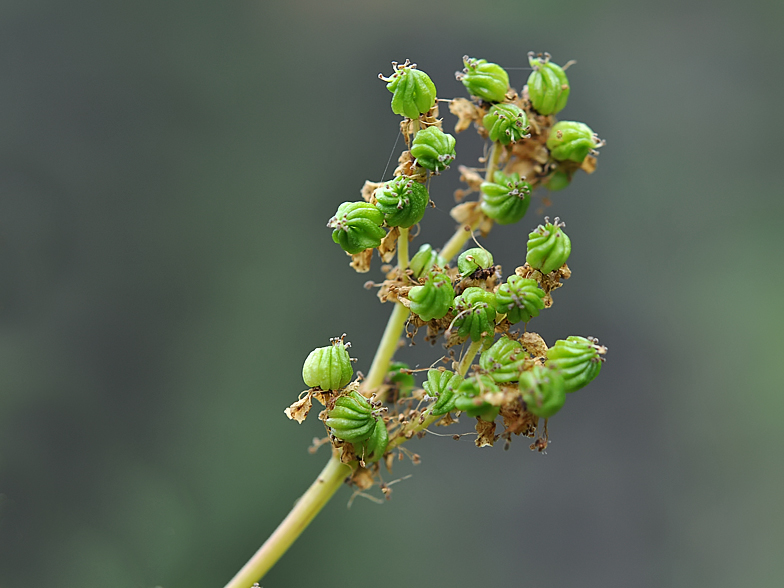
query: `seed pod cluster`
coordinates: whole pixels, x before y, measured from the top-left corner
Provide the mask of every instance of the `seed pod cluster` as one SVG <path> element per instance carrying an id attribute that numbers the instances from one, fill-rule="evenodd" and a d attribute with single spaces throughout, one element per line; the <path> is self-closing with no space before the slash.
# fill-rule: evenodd
<path id="1" fill-rule="evenodd" d="M 378 247 L 386 234 L 385 230 L 381 227 L 384 221 L 382 213 L 374 206 L 366 202 L 344 202 L 339 207 L 335 216 L 330 219 L 326 226 L 334 229 L 332 235 L 333 241 L 338 244 L 348 253 L 353 255 L 370 248 Z"/>
<path id="2" fill-rule="evenodd" d="M 333 435 L 339 439 L 350 442 L 358 442 L 368 438 L 371 434 L 376 424 L 376 418 L 372 413 L 372 407 L 366 398 L 355 390 L 348 394 L 340 397 L 335 401 L 335 405 L 329 412 L 325 424 L 331 428 Z"/>
<path id="3" fill-rule="evenodd" d="M 576 336 L 571 336 L 564 340 L 557 341 L 554 346 L 547 351 L 547 366 L 558 370 L 563 376 L 566 392 L 573 392 L 587 385 L 599 374 L 603 360 L 602 354 L 606 353 L 606 348 L 599 345 L 598 340 Z"/>
<path id="4" fill-rule="evenodd" d="M 496 292 L 497 312 L 506 314 L 510 323 L 527 322 L 532 318 L 538 316 L 540 311 L 544 308 L 544 301 L 545 293 L 535 280 L 521 277 L 513 274 L 507 278 L 506 283 L 502 284 Z"/>
<path id="5" fill-rule="evenodd" d="M 549 218 L 545 216 L 545 225 L 540 225 L 528 236 L 526 261 L 529 265 L 545 274 L 561 267 L 568 259 L 571 252 L 571 241 L 562 230 L 565 226 L 557 216 L 553 223 L 549 223 Z"/>
<path id="6" fill-rule="evenodd" d="M 428 192 L 425 186 L 411 178 L 400 176 L 384 184 L 375 191 L 376 207 L 383 215 L 387 226 L 393 227 L 397 226 L 408 228 L 419 222 L 422 218 L 429 200 Z"/>
<path id="7" fill-rule="evenodd" d="M 439 173 L 449 167 L 456 157 L 455 148 L 456 140 L 451 134 L 445 133 L 435 126 L 431 126 L 417 133 L 412 143 L 410 151 L 418 165 L 435 173 Z"/>
<path id="8" fill-rule="evenodd" d="M 506 174 L 498 170 L 493 177 L 493 182 L 482 182 L 481 187 L 482 196 L 481 209 L 486 215 L 500 224 L 510 224 L 518 222 L 525 215 L 530 204 L 531 186 L 516 173 Z"/>
<path id="9" fill-rule="evenodd" d="M 459 386 L 455 400 L 454 409 L 464 412 L 472 417 L 478 417 L 485 421 L 492 422 L 499 413 L 501 407 L 492 405 L 479 397 L 481 394 L 499 392 L 500 388 L 491 377 L 483 374 L 476 374 L 471 377 L 464 380 Z"/>
<path id="10" fill-rule="evenodd" d="M 459 374 L 446 370 L 432 369 L 428 371 L 428 380 L 424 382 L 423 386 L 428 395 L 437 399 L 431 406 L 429 412 L 435 416 L 442 415 L 454 410 L 456 392 L 463 380 Z"/>

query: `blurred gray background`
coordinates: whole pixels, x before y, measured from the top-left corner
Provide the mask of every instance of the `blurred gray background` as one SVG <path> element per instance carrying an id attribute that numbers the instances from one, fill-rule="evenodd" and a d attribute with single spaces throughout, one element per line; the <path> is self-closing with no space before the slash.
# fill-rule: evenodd
<path id="1" fill-rule="evenodd" d="M 420 466 L 400 462 L 387 481 L 411 474 L 381 506 L 360 498 L 347 510 L 351 490 L 343 488 L 265 579 L 262 586 L 425 587 L 779 587 L 784 585 L 784 397 L 782 393 L 784 204 L 781 184 L 784 3 L 768 2 L 465 1 L 109 2 L 3 1 L 0 10 L 0 587 L 220 588 L 267 537 L 327 460 L 326 448 L 313 457 L 305 449 L 324 430 L 315 418 L 298 427 L 281 412 L 303 388 L 300 365 L 309 351 L 345 331 L 366 373 L 389 311 L 361 284 L 381 274 L 356 275 L 324 226 L 341 201 L 357 199 L 364 179 L 380 180 L 398 130 L 379 72 L 391 73 L 390 61 L 410 58 L 431 75 L 443 99 L 466 94 L 454 77 L 464 53 L 524 69 L 528 50 L 549 51 L 558 64 L 573 59 L 571 100 L 559 118 L 585 121 L 607 141 L 594 176 L 579 175 L 546 212 L 564 218 L 573 243 L 572 278 L 556 295 L 556 305 L 529 325 L 551 342 L 571 334 L 598 336 L 610 351 L 601 376 L 551 420 L 552 444 L 546 457 L 529 451 L 526 441 L 478 450 L 470 440 L 428 437 L 409 446 L 424 458 Z M 437 210 L 428 210 L 419 241 L 441 245 L 455 226 L 448 216 L 458 175 L 455 167 L 431 184 Z M 543 215 L 534 207 L 518 226 L 497 228 L 484 243 L 508 272 L 523 261 L 526 236 Z M 469 131 L 458 137 L 458 163 L 473 165 L 483 145 Z M 441 353 L 422 342 L 402 355 L 426 366 Z M 510 68 L 513 86 L 521 88 L 529 71 Z M 446 130 L 455 120 L 444 108 Z"/>

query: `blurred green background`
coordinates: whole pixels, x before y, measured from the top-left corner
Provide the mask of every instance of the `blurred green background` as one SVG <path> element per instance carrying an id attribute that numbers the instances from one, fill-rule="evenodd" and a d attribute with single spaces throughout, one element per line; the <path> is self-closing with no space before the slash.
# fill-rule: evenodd
<path id="1" fill-rule="evenodd" d="M 571 334 L 596 335 L 610 350 L 602 375 L 551 421 L 552 444 L 546 457 L 529 451 L 526 441 L 479 451 L 470 440 L 429 437 L 411 445 L 424 464 L 400 463 L 387 480 L 411 474 L 382 506 L 359 498 L 346 510 L 351 491 L 344 488 L 264 580 L 263 586 L 339 586 L 758 587 L 784 586 L 784 397 L 782 393 L 784 205 L 781 183 L 784 3 L 770 2 L 467 1 L 109 2 L 3 1 L 0 14 L 0 587 L 131 588 L 221 587 L 264 540 L 325 463 L 327 450 L 311 457 L 305 449 L 323 430 L 315 418 L 298 427 L 281 412 L 301 391 L 300 364 L 311 349 L 346 331 L 365 373 L 389 312 L 361 284 L 381 274 L 355 275 L 324 225 L 341 201 L 356 199 L 364 179 L 380 179 L 398 131 L 387 92 L 375 75 L 408 56 L 433 77 L 442 98 L 465 95 L 454 75 L 464 53 L 524 69 L 528 50 L 549 51 L 559 64 L 573 58 L 571 102 L 559 117 L 585 121 L 606 140 L 597 172 L 557 194 L 547 213 L 564 218 L 573 243 L 572 278 L 556 296 L 556 305 L 530 325 L 550 342 Z M 457 180 L 456 167 L 434 182 L 422 239 L 440 245 L 455 226 L 447 214 Z M 524 259 L 525 234 L 542 219 L 534 206 L 519 226 L 497 228 L 485 242 L 508 273 Z M 483 145 L 468 132 L 458 137 L 458 163 L 473 164 Z M 441 350 L 421 343 L 402 355 L 428 366 Z M 529 72 L 510 68 L 513 86 L 521 88 Z M 443 111 L 447 131 L 456 119 Z"/>

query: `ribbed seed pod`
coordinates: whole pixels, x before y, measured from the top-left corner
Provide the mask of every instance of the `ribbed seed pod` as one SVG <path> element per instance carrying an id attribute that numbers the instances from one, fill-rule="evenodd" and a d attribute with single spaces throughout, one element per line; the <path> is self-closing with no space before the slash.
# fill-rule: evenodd
<path id="1" fill-rule="evenodd" d="M 382 417 L 374 417 L 374 426 L 368 438 L 361 442 L 354 443 L 354 449 L 357 456 L 363 459 L 366 464 L 377 461 L 382 458 L 389 441 L 388 430 Z"/>
<path id="2" fill-rule="evenodd" d="M 436 401 L 431 405 L 429 413 L 436 416 L 442 415 L 454 410 L 456 391 L 464 379 L 458 374 L 447 370 L 430 369 L 428 372 L 428 380 L 424 382 L 423 386 L 429 396 L 436 397 Z"/>
<path id="3" fill-rule="evenodd" d="M 414 138 L 410 149 L 411 155 L 415 158 L 418 165 L 431 171 L 438 173 L 448 168 L 455 158 L 455 139 L 451 134 L 445 133 L 434 125 L 418 132 Z"/>
<path id="4" fill-rule="evenodd" d="M 452 325 L 457 328 L 460 337 L 469 337 L 475 342 L 480 340 L 485 336 L 492 336 L 494 332 L 496 309 L 496 299 L 494 294 L 477 287 L 468 287 L 461 295 L 454 299 L 454 307 L 456 315 Z"/>
<path id="5" fill-rule="evenodd" d="M 526 261 L 530 266 L 546 274 L 562 266 L 567 260 L 571 252 L 571 243 L 569 238 L 561 229 L 566 226 L 557 216 L 551 225 L 548 217 L 545 217 L 545 225 L 540 225 L 528 236 Z"/>
<path id="6" fill-rule="evenodd" d="M 546 185 L 547 188 L 552 191 L 557 191 L 561 190 L 565 188 L 570 184 L 571 180 L 571 174 L 564 171 L 556 171 L 550 178 Z"/>
<path id="7" fill-rule="evenodd" d="M 564 379 L 566 392 L 573 392 L 587 385 L 599 374 L 602 363 L 602 355 L 607 352 L 605 347 L 598 345 L 598 340 L 575 336 L 571 336 L 564 340 L 559 340 L 547 352 L 547 365 L 560 371 Z"/>
<path id="8" fill-rule="evenodd" d="M 506 103 L 507 104 L 497 104 L 490 108 L 489 112 L 483 118 L 483 124 L 487 131 L 491 140 L 505 145 L 518 141 L 525 136 L 528 129 L 528 118 L 524 111 L 515 105 Z"/>
<path id="9" fill-rule="evenodd" d="M 413 273 L 414 278 L 418 279 L 427 274 L 434 265 L 444 266 L 444 261 L 432 247 L 428 244 L 423 244 L 415 255 L 411 258 L 409 266 Z"/>
<path id="10" fill-rule="evenodd" d="M 545 366 L 537 365 L 531 370 L 523 373 L 520 378 L 519 386 L 527 411 L 541 418 L 549 418 L 558 412 L 565 403 L 565 388 L 564 379 L 558 369 L 551 369 Z"/>
<path id="11" fill-rule="evenodd" d="M 384 220 L 381 212 L 374 206 L 366 202 L 344 202 L 339 207 L 335 216 L 330 219 L 326 226 L 334 229 L 332 235 L 333 241 L 338 244 L 348 253 L 353 255 L 370 248 L 378 247 L 386 232 L 381 226 Z"/>
<path id="12" fill-rule="evenodd" d="M 479 269 L 488 269 L 492 267 L 494 262 L 493 256 L 488 250 L 480 248 L 471 248 L 460 254 L 457 264 L 462 277 L 469 276 Z"/>
<path id="13" fill-rule="evenodd" d="M 394 73 L 390 78 L 386 78 L 379 74 L 380 79 L 387 82 L 387 89 L 393 93 L 391 105 L 393 112 L 411 119 L 417 119 L 419 115 L 428 112 L 436 102 L 436 87 L 428 75 L 420 70 L 416 69 L 416 64 L 412 64 L 407 60 L 404 64 L 400 65 L 393 61 Z"/>
<path id="14" fill-rule="evenodd" d="M 529 98 L 534 109 L 539 113 L 543 115 L 555 114 L 565 107 L 570 93 L 570 86 L 564 70 L 556 64 L 550 61 L 550 55 L 545 53 L 543 57 L 536 57 L 531 51 L 528 55 L 530 64 L 533 70 L 528 79 L 527 84 Z"/>
<path id="15" fill-rule="evenodd" d="M 383 215 L 387 225 L 391 227 L 399 226 L 404 228 L 408 228 L 419 222 L 423 216 L 429 200 L 429 194 L 424 185 L 408 177 L 400 176 L 384 184 L 375 191 L 376 207 Z"/>
<path id="16" fill-rule="evenodd" d="M 508 175 L 499 171 L 494 173 L 493 182 L 485 182 L 481 184 L 482 197 L 481 208 L 486 215 L 500 224 L 510 224 L 518 222 L 525 214 L 530 204 L 531 185 L 515 173 Z"/>
<path id="17" fill-rule="evenodd" d="M 512 275 L 507 278 L 506 283 L 502 284 L 496 292 L 497 308 L 498 313 L 505 313 L 510 323 L 527 322 L 532 318 L 538 316 L 540 311 L 544 308 L 544 301 L 545 293 L 535 280 L 523 278 L 517 275 Z"/>
<path id="18" fill-rule="evenodd" d="M 331 339 L 331 346 L 318 348 L 310 352 L 304 363 L 302 373 L 303 379 L 306 385 L 312 388 L 320 388 L 324 390 L 339 390 L 349 383 L 353 374 L 353 365 L 347 349 L 348 345 L 344 344 L 343 337 Z"/>
<path id="19" fill-rule="evenodd" d="M 334 408 L 329 411 L 325 424 L 332 429 L 334 436 L 342 440 L 354 443 L 368 438 L 371 434 L 376 423 L 376 419 L 372 414 L 372 408 L 369 402 L 358 391 L 352 391 L 347 395 L 339 397 L 335 402 Z"/>
<path id="20" fill-rule="evenodd" d="M 399 397 L 404 397 L 409 396 L 415 385 L 415 380 L 412 374 L 401 370 L 406 370 L 410 368 L 406 363 L 400 362 L 392 362 L 389 367 L 388 376 L 390 383 L 397 387 L 398 391 Z"/>
<path id="21" fill-rule="evenodd" d="M 455 293 L 450 279 L 446 274 L 439 272 L 431 272 L 424 285 L 415 287 L 409 291 L 408 296 L 411 311 L 425 321 L 443 318 L 452 306 L 455 298 Z"/>
<path id="22" fill-rule="evenodd" d="M 494 63 L 490 63 L 483 59 L 477 59 L 463 56 L 464 70 L 456 73 L 456 78 L 461 81 L 471 95 L 476 96 L 487 102 L 502 102 L 509 88 L 509 78 L 507 72 L 501 67 Z"/>
<path id="23" fill-rule="evenodd" d="M 464 412 L 472 417 L 479 417 L 484 421 L 492 422 L 498 414 L 500 410 L 500 406 L 495 406 L 483 400 L 477 398 L 480 394 L 499 392 L 500 388 L 496 384 L 493 379 L 486 375 L 475 375 L 464 380 L 458 388 L 454 406 L 455 409 Z"/>
<path id="24" fill-rule="evenodd" d="M 600 142 L 598 138 L 588 126 L 583 123 L 572 121 L 559 121 L 550 130 L 546 144 L 553 159 L 560 161 L 568 160 L 581 164 L 590 151 L 598 147 Z"/>
<path id="25" fill-rule="evenodd" d="M 480 365 L 495 382 L 501 383 L 517 381 L 524 370 L 526 361 L 528 357 L 522 345 L 514 340 L 503 336 L 480 355 Z"/>

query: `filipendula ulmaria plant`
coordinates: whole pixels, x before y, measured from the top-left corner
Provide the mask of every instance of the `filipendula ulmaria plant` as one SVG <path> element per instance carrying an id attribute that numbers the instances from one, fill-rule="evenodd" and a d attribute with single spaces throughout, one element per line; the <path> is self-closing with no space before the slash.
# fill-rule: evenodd
<path id="1" fill-rule="evenodd" d="M 432 427 L 474 422 L 477 447 L 491 446 L 502 437 L 507 449 L 513 437 L 537 437 L 530 449 L 543 452 L 548 446 L 548 420 L 564 406 L 566 393 L 581 388 L 597 376 L 606 350 L 592 338 L 570 337 L 549 348 L 540 335 L 523 326 L 552 305 L 554 293 L 572 273 L 566 263 L 572 246 L 559 220 L 545 222 L 532 232 L 524 250 L 525 234 L 538 220 L 515 228 L 520 244 L 519 265 L 505 280 L 490 251 L 479 243 L 496 224 L 512 226 L 522 221 L 540 187 L 545 194 L 573 183 L 580 170 L 590 174 L 596 169 L 596 149 L 603 144 L 583 123 L 558 122 L 554 115 L 565 106 L 569 87 L 562 70 L 546 57 L 533 60 L 534 72 L 524 88 L 511 88 L 506 70 L 483 59 L 463 58 L 463 71 L 457 74 L 469 96 L 438 100 L 432 79 L 408 61 L 393 65 L 393 76 L 383 79 L 392 95 L 392 111 L 402 116 L 400 127 L 406 145 L 391 176 L 366 181 L 358 201 L 342 203 L 329 223 L 333 239 L 350 257 L 353 270 L 369 272 L 375 250 L 384 265 L 384 280 L 365 284 L 378 289 L 378 300 L 393 307 L 389 321 L 367 372 L 354 372 L 343 338 L 333 339 L 330 346 L 314 350 L 306 359 L 302 377 L 309 388 L 284 412 L 290 418 L 302 424 L 316 401 L 324 407 L 318 415 L 324 435 L 313 446 L 330 445 L 332 454 L 322 473 L 260 550 L 226 587 L 248 588 L 268 570 L 339 487 L 347 482 L 359 495 L 377 486 L 388 496 L 390 491 L 381 478 L 382 467 L 391 470 L 398 457 L 420 458 L 399 446 L 430 431 Z M 454 235 L 439 249 L 420 242 L 417 254 L 409 260 L 409 242 L 421 236 L 428 201 L 443 209 L 448 204 L 433 175 L 445 171 L 454 158 L 455 137 L 445 132 L 438 105 L 445 101 L 456 118 L 455 135 L 473 126 L 487 144 L 478 166 L 458 168 L 465 187 L 456 192 L 451 214 L 457 224 Z M 423 357 L 413 369 L 392 362 L 402 340 L 416 341 L 420 334 L 438 350 Z M 460 254 L 473 237 L 477 246 Z M 519 68 L 519 56 L 510 58 Z"/>

